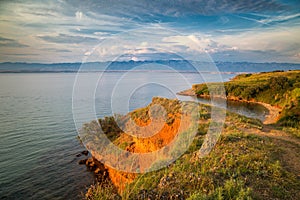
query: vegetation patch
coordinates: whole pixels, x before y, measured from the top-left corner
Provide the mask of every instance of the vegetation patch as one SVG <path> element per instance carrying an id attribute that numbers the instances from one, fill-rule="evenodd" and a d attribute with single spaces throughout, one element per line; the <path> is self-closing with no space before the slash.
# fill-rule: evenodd
<path id="1" fill-rule="evenodd" d="M 260 132 L 264 129 L 264 125 L 258 120 L 245 117 L 232 113 L 227 113 L 226 122 L 221 136 L 217 144 L 207 157 L 200 158 L 196 155 L 206 137 L 206 133 L 210 123 L 210 108 L 207 106 L 200 106 L 199 113 L 206 117 L 199 119 L 198 130 L 197 134 L 186 152 L 178 159 L 173 163 L 160 170 L 142 174 L 136 174 L 135 178 L 127 184 L 121 192 L 116 189 L 113 184 L 102 186 L 100 185 L 92 187 L 89 191 L 88 199 L 199 199 L 300 199 L 300 181 L 297 171 L 290 170 L 288 163 L 285 159 L 287 155 L 285 149 L 290 147 L 287 145 L 278 146 L 277 140 L 270 137 L 264 137 L 252 132 Z M 117 140 L 121 138 L 120 136 L 116 141 L 124 148 L 136 145 L 130 140 Z M 300 152 L 299 147 L 294 147 L 293 151 Z M 166 99 L 161 99 L 165 104 L 169 104 Z M 144 109 L 138 112 L 146 112 L 148 109 Z M 164 142 L 156 140 L 159 144 Z M 143 118 L 144 113 L 140 113 Z M 137 115 L 137 120 L 139 120 L 139 115 Z M 247 130 L 253 130 L 248 133 Z M 174 111 L 172 114 L 177 115 Z"/>
<path id="2" fill-rule="evenodd" d="M 283 108 L 276 126 L 265 126 L 261 121 L 228 112 L 222 134 L 217 143 L 209 155 L 203 158 L 198 158 L 198 152 L 201 147 L 211 123 L 211 107 L 202 105 L 197 106 L 199 117 L 195 137 L 188 149 L 179 159 L 160 170 L 142 174 L 118 173 L 111 169 L 109 170 L 111 181 L 104 185 L 100 184 L 90 187 L 85 199 L 185 199 L 225 199 L 300 199 L 300 181 L 299 177 L 300 167 L 299 159 L 300 149 L 299 134 L 300 110 L 300 71 L 282 71 L 254 74 L 241 74 L 225 84 L 226 96 L 231 99 L 247 101 L 261 102 Z M 181 117 L 187 115 L 182 107 L 192 110 L 196 109 L 194 105 L 178 101 L 155 97 L 147 107 L 135 110 L 127 115 L 118 117 L 118 123 L 109 117 L 99 120 L 105 134 L 119 147 L 131 152 L 149 152 L 158 150 L 170 142 L 176 135 L 180 123 L 184 123 Z M 121 121 L 125 126 L 130 118 L 141 126 L 147 126 L 151 121 L 151 115 L 156 115 L 159 110 L 150 108 L 157 104 L 165 109 L 165 123 L 162 129 L 155 136 L 140 139 L 124 133 L 117 125 Z M 213 90 L 215 95 L 222 86 L 218 83 L 210 83 L 209 87 L 205 84 L 197 84 L 192 88 L 199 97 L 209 97 L 209 91 Z M 118 185 L 116 177 L 121 177 L 125 182 L 122 186 Z M 166 161 L 162 159 L 152 165 L 160 165 Z M 178 137 L 185 137 L 186 130 Z M 90 128 L 87 124 L 85 128 Z M 185 121 L 189 121 L 188 117 Z M 179 144 L 178 148 L 182 148 Z"/>
<path id="3" fill-rule="evenodd" d="M 251 101 L 261 102 L 269 104 L 278 107 L 283 108 L 277 123 L 280 125 L 285 126 L 300 127 L 300 73 L 299 69 L 294 71 L 282 71 L 266 72 L 255 74 L 242 74 L 237 76 L 228 82 L 224 83 L 226 94 L 229 99 Z M 192 88 L 198 97 L 206 97 L 210 95 L 209 91 L 214 91 L 214 94 L 218 94 L 219 88 L 223 86 L 223 83 L 209 83 L 207 84 L 195 84 Z"/>

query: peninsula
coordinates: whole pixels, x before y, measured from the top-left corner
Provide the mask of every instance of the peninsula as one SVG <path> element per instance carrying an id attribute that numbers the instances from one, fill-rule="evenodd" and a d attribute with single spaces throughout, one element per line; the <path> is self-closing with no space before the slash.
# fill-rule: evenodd
<path id="1" fill-rule="evenodd" d="M 190 114 L 181 112 L 183 106 L 195 106 L 195 102 L 186 103 L 178 100 L 155 97 L 148 106 L 131 112 L 124 116 L 108 117 L 99 120 L 102 130 L 95 133 L 94 128 L 98 123 L 92 122 L 83 127 L 82 138 L 93 157 L 86 162 L 88 167 L 93 168 L 100 181 L 86 192 L 86 199 L 223 199 L 300 199 L 300 133 L 299 129 L 300 71 L 278 71 L 273 72 L 254 74 L 240 74 L 228 82 L 224 83 L 227 98 L 231 100 L 255 102 L 265 105 L 269 110 L 269 117 L 263 122 L 257 119 L 248 118 L 228 111 L 221 135 L 211 152 L 206 156 L 202 158 L 196 155 L 206 138 L 211 121 L 212 106 L 198 104 L 199 119 L 197 123 L 197 128 L 192 142 L 182 156 L 162 169 L 145 173 L 130 173 L 114 169 L 101 163 L 103 155 L 94 148 L 99 140 L 101 134 L 105 134 L 113 144 L 124 150 L 134 153 L 147 153 L 159 150 L 170 143 L 174 138 L 183 136 L 189 132 L 188 125 Z M 133 130 L 133 122 L 141 127 L 145 127 L 152 123 L 156 126 L 158 122 L 150 118 L 151 112 L 150 108 L 154 105 L 161 105 L 166 111 L 165 120 L 157 134 L 144 138 L 134 137 L 129 132 Z M 195 95 L 200 98 L 210 98 L 208 86 L 218 88 L 221 83 L 195 84 L 191 89 L 180 93 L 184 95 Z M 148 165 L 149 159 L 134 166 L 142 170 L 153 166 Z M 121 119 L 123 129 L 118 126 Z M 153 129 L 143 130 L 145 134 Z M 135 128 L 137 132 L 142 131 Z"/>

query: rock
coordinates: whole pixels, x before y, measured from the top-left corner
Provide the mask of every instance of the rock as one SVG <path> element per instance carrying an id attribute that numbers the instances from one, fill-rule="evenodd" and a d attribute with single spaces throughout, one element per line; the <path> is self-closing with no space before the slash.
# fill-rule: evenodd
<path id="1" fill-rule="evenodd" d="M 89 166 L 94 163 L 93 158 L 91 157 L 87 159 L 86 160 L 86 165 Z"/>
<path id="2" fill-rule="evenodd" d="M 88 168 L 92 171 L 94 170 L 96 166 L 93 158 L 89 158 L 85 161 L 87 162 L 85 163 Z"/>
<path id="3" fill-rule="evenodd" d="M 93 193 L 93 189 L 96 189 L 94 187 L 90 187 L 86 193 L 85 196 L 88 200 L 89 199 L 91 198 Z"/>
<path id="4" fill-rule="evenodd" d="M 87 160 L 88 159 L 84 159 L 82 160 L 81 160 L 77 163 L 81 165 L 83 164 L 86 164 Z"/>
<path id="5" fill-rule="evenodd" d="M 86 156 L 90 153 L 86 150 L 85 150 L 81 152 L 81 154 Z"/>
<path id="6" fill-rule="evenodd" d="M 95 168 L 97 169 L 93 172 L 96 174 L 98 174 L 102 171 L 98 168 Z"/>
<path id="7" fill-rule="evenodd" d="M 90 170 L 92 170 L 93 171 L 95 167 L 95 163 L 91 163 L 89 166 Z"/>

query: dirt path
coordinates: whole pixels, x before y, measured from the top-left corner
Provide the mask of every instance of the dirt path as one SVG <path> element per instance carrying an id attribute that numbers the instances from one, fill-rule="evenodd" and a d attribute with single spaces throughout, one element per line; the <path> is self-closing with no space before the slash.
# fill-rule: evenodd
<path id="1" fill-rule="evenodd" d="M 274 129 L 275 128 L 270 127 L 270 125 L 264 125 L 263 129 L 261 130 L 253 128 L 248 129 L 244 128 L 239 128 L 240 130 L 244 132 L 258 135 L 262 136 L 276 139 L 286 141 L 284 142 L 289 142 L 299 146 L 300 148 L 300 139 L 297 138 L 288 134 L 283 131 Z"/>
<path id="2" fill-rule="evenodd" d="M 228 97 L 227 100 L 241 101 L 243 102 L 256 103 L 261 105 L 268 109 L 269 113 L 265 116 L 265 120 L 263 122 L 263 129 L 250 128 L 246 128 L 236 127 L 240 130 L 247 133 L 258 135 L 262 137 L 266 137 L 271 138 L 274 144 L 283 152 L 280 158 L 285 168 L 296 175 L 300 178 L 300 139 L 292 136 L 280 130 L 276 130 L 275 124 L 277 121 L 281 111 L 281 109 L 262 102 L 248 101 L 244 100 L 240 100 L 233 97 Z M 177 93 L 180 95 L 195 96 L 194 90 L 190 89 Z M 234 125 L 230 124 L 231 126 Z"/>
<path id="3" fill-rule="evenodd" d="M 273 128 L 268 125 L 265 125 L 262 130 L 257 129 L 253 128 L 248 129 L 244 128 L 239 128 L 239 130 L 244 131 L 242 132 L 258 135 L 264 137 L 272 138 L 273 143 L 283 152 L 281 156 L 280 156 L 284 166 L 287 170 L 293 173 L 298 176 L 299 179 L 300 177 L 300 139 L 299 139 L 288 134 L 283 131 L 277 130 Z"/>

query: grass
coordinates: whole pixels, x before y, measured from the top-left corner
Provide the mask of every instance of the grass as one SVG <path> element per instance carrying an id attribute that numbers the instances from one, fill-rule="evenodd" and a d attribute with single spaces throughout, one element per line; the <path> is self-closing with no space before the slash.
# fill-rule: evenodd
<path id="1" fill-rule="evenodd" d="M 123 199 L 127 200 L 144 199 L 216 199 L 220 200 L 235 199 L 300 199 L 300 181 L 298 172 L 286 157 L 290 158 L 287 152 L 293 152 L 297 155 L 300 151 L 300 147 L 289 144 L 284 141 L 278 142 L 278 138 L 261 136 L 249 133 L 259 132 L 265 128 L 261 121 L 245 117 L 232 113 L 227 113 L 226 122 L 221 137 L 209 155 L 200 159 L 197 154 L 204 140 L 211 121 L 211 110 L 209 106 L 200 105 L 198 108 L 199 112 L 199 123 L 197 127 L 197 134 L 188 149 L 179 159 L 160 170 L 138 175 L 119 193 L 112 183 L 100 184 L 91 187 L 87 193 L 86 198 L 91 200 L 110 199 Z M 225 83 L 226 94 L 237 99 L 258 101 L 281 107 L 282 111 L 276 129 L 293 135 L 300 138 L 299 126 L 300 116 L 300 71 L 290 71 L 286 72 L 278 71 L 269 73 L 249 74 L 243 74 L 239 75 L 229 82 Z M 186 107 L 190 110 L 196 110 L 194 105 L 178 101 L 155 97 L 147 107 L 136 110 L 125 116 L 118 116 L 124 124 L 130 118 L 142 124 L 148 124 L 152 115 L 158 115 L 159 109 L 150 110 L 151 106 L 158 104 L 165 109 L 167 126 L 172 127 L 176 120 L 181 117 L 179 113 L 184 115 L 182 107 Z M 103 132 L 117 145 L 123 149 L 127 149 L 135 144 L 133 138 L 125 135 L 117 125 L 113 118 L 107 117 L 99 121 L 103 128 Z M 210 95 L 206 84 L 193 85 L 193 88 L 198 95 Z M 161 138 L 155 138 L 154 144 L 160 148 L 165 142 Z M 218 92 L 219 83 L 211 83 L 210 87 Z M 299 164 L 295 157 L 294 163 Z M 184 138 L 184 132 L 179 136 Z M 184 147 L 178 146 L 179 150 Z M 157 164 L 165 161 L 161 160 Z"/>
<path id="2" fill-rule="evenodd" d="M 252 199 L 251 196 L 251 189 L 245 187 L 245 183 L 242 181 L 238 181 L 234 179 L 226 180 L 224 186 L 219 187 L 213 192 L 207 195 L 200 192 L 196 192 L 190 196 L 187 200 L 212 200 L 216 199 L 220 200 L 227 199 Z"/>
<path id="3" fill-rule="evenodd" d="M 200 116 L 206 116 L 200 119 L 197 134 L 189 148 L 181 157 L 171 164 L 161 170 L 138 175 L 133 182 L 127 185 L 123 192 L 119 194 L 112 184 L 108 185 L 104 187 L 100 185 L 92 187 L 89 192 L 87 199 L 97 200 L 98 199 L 187 199 L 225 199 L 300 199 L 300 181 L 295 172 L 289 171 L 282 159 L 285 155 L 284 151 L 275 144 L 272 138 L 268 138 L 246 133 L 240 130 L 254 129 L 261 130 L 264 125 L 258 120 L 252 119 L 231 113 L 227 113 L 227 122 L 220 139 L 208 156 L 201 159 L 196 155 L 201 146 L 210 122 L 210 110 L 208 106 L 204 106 L 199 108 Z M 144 113 L 135 117 L 145 117 Z M 156 99 L 156 101 L 167 101 L 160 99 Z M 128 144 L 122 144 L 123 148 Z M 146 108 L 142 111 L 146 112 Z M 299 148 L 294 150 L 299 151 Z"/>
<path id="4" fill-rule="evenodd" d="M 282 108 L 282 112 L 278 121 L 279 125 L 291 127 L 300 127 L 300 73 L 299 69 L 294 71 L 285 71 L 265 72 L 257 74 L 242 74 L 237 76 L 228 82 L 224 83 L 225 90 L 227 97 L 232 99 L 245 100 L 249 101 L 250 100 L 267 103 L 271 105 L 280 107 Z M 214 91 L 214 94 L 218 94 L 218 91 L 223 87 L 223 83 L 210 83 L 208 84 L 195 84 L 192 88 L 198 96 L 206 96 L 210 94 L 209 90 Z"/>
<path id="5" fill-rule="evenodd" d="M 85 195 L 85 199 L 90 200 L 116 200 L 121 199 L 119 200 L 123 199 L 118 195 L 117 190 L 110 182 L 106 182 L 104 183 L 99 183 L 90 187 Z"/>
<path id="6" fill-rule="evenodd" d="M 138 119 L 145 123 L 149 121 L 150 119 L 150 115 L 154 116 L 158 116 L 161 114 L 158 112 L 162 112 L 162 109 L 164 109 L 164 110 L 167 114 L 172 115 L 179 113 L 181 113 L 181 103 L 180 101 L 175 99 L 173 100 L 168 99 L 164 98 L 157 97 L 153 97 L 152 102 L 147 106 L 146 107 L 137 109 L 129 113 L 130 117 L 134 120 Z M 174 118 L 167 117 L 167 120 L 169 124 L 172 124 Z M 161 110 L 160 108 L 155 108 L 155 104 L 163 107 Z M 150 111 L 150 108 L 153 107 L 156 109 L 154 109 Z"/>
<path id="7" fill-rule="evenodd" d="M 291 135 L 292 135 L 300 139 L 300 129 L 292 127 L 283 127 L 282 130 L 290 134 Z"/>
<path id="8" fill-rule="evenodd" d="M 299 193 L 300 184 L 295 175 L 285 170 L 278 159 L 276 154 L 280 153 L 270 140 L 242 133 L 233 133 L 222 137 L 220 142 L 209 156 L 202 159 L 197 159 L 193 153 L 195 147 L 199 147 L 197 143 L 203 139 L 200 137 L 196 138 L 195 142 L 191 147 L 193 151 L 189 151 L 174 163 L 167 167 L 159 171 L 139 175 L 134 182 L 127 186 L 126 190 L 116 198 L 125 199 L 284 199 L 295 199 L 300 196 L 292 196 Z M 106 188 L 97 188 L 92 199 L 115 199 L 117 194 Z"/>

